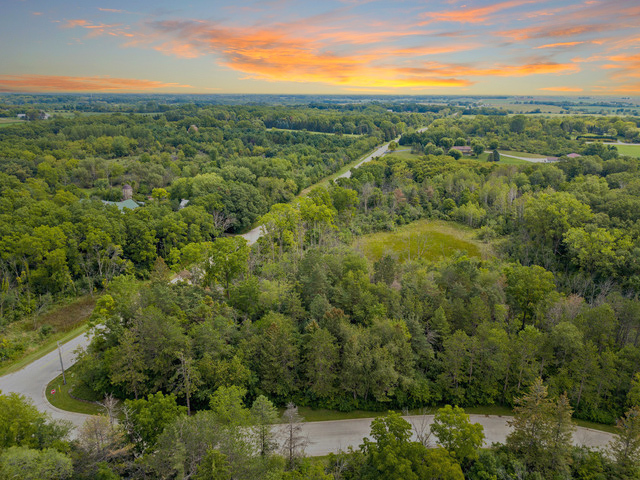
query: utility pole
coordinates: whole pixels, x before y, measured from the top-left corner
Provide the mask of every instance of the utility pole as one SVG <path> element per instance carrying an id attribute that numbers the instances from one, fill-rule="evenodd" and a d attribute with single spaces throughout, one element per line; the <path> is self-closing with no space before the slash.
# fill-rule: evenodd
<path id="1" fill-rule="evenodd" d="M 61 367 L 63 379 L 63 384 L 66 385 L 66 380 L 65 373 L 62 356 L 61 349 L 59 341 L 57 343 L 59 356 Z"/>

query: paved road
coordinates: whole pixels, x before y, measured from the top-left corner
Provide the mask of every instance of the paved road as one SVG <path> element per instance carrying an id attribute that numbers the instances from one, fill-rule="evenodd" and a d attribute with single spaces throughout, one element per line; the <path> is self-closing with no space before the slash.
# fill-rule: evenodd
<path id="1" fill-rule="evenodd" d="M 52 406 L 46 399 L 44 390 L 49 382 L 61 374 L 58 350 L 54 351 L 28 365 L 19 371 L 0 377 L 0 391 L 6 394 L 12 392 L 18 393 L 30 398 L 39 410 L 50 414 L 52 418 L 72 421 L 75 426 L 82 425 L 88 416 L 81 414 L 63 411 Z M 79 347 L 86 347 L 90 341 L 86 332 L 61 346 L 64 365 L 66 369 L 75 363 L 76 357 L 74 351 Z"/>
<path id="2" fill-rule="evenodd" d="M 358 168 L 363 164 L 372 161 L 374 158 L 383 156 L 388 150 L 389 146 L 391 142 L 387 142 L 376 150 L 353 166 L 352 169 Z M 351 174 L 351 169 L 336 177 L 339 178 L 350 178 Z M 398 141 L 401 137 L 397 137 L 394 141 Z"/>
<path id="3" fill-rule="evenodd" d="M 349 420 L 304 423 L 303 432 L 309 439 L 309 444 L 306 449 L 307 456 L 320 456 L 341 450 L 346 450 L 349 446 L 358 447 L 369 434 L 372 419 L 355 419 Z M 484 446 L 490 446 L 493 442 L 504 443 L 511 429 L 507 424 L 507 420 L 511 417 L 480 415 L 470 415 L 471 422 L 480 424 L 484 426 L 485 439 Z M 574 434 L 574 444 L 600 448 L 606 447 L 613 438 L 613 434 L 579 427 Z M 414 428 L 413 440 L 417 440 L 415 429 L 419 431 L 431 424 L 433 420 L 433 415 L 425 416 L 409 416 L 404 418 L 410 422 Z M 432 446 L 436 441 L 432 438 L 430 442 Z"/>
<path id="4" fill-rule="evenodd" d="M 510 155 L 499 152 L 499 153 L 501 157 L 505 157 L 523 160 L 526 161 L 533 163 L 551 163 L 545 158 L 537 158 L 523 157 Z M 485 153 L 492 153 L 492 151 L 485 151 Z"/>
<path id="5" fill-rule="evenodd" d="M 353 166 L 352 169 L 357 168 L 363 164 L 372 161 L 374 158 L 383 156 L 388 150 L 389 144 L 392 142 L 387 142 L 375 150 L 373 152 Z M 246 239 L 249 245 L 253 244 L 265 234 L 262 226 L 259 226 L 240 236 Z M 350 178 L 351 174 L 351 169 L 346 172 L 338 176 L 337 178 Z M 423 127 L 417 130 L 418 133 L 422 132 L 428 129 L 428 127 Z M 394 141 L 398 142 L 401 137 L 400 136 L 393 140 Z"/>

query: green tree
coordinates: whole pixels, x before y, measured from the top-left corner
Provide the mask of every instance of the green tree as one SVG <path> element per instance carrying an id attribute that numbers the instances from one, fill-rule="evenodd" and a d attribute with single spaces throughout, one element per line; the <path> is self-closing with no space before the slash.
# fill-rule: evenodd
<path id="1" fill-rule="evenodd" d="M 609 448 L 615 460 L 618 471 L 623 478 L 627 479 L 637 478 L 640 473 L 640 407 L 634 406 L 626 412 L 624 416 L 618 422 L 616 427 L 618 431 L 617 435 L 611 443 Z"/>
<path id="2" fill-rule="evenodd" d="M 468 462 L 478 458 L 478 449 L 482 446 L 484 439 L 483 426 L 477 423 L 472 424 L 463 409 L 457 406 L 446 405 L 445 407 L 438 410 L 434 418 L 431 430 L 438 440 L 438 443 L 461 462 Z"/>
<path id="3" fill-rule="evenodd" d="M 47 416 L 39 411 L 27 398 L 15 393 L 11 393 L 7 395 L 0 394 L 0 450 L 15 446 L 42 448 L 50 446 L 56 446 L 66 439 L 71 427 L 65 423 L 59 422 L 51 422 Z"/>
<path id="4" fill-rule="evenodd" d="M 64 454 L 54 449 L 49 448 L 42 450 L 36 450 L 25 447 L 12 446 L 0 454 L 0 471 L 5 479 L 44 480 L 63 480 L 71 477 L 73 473 L 73 467 L 72 460 Z"/>
<path id="5" fill-rule="evenodd" d="M 229 467 L 229 463 L 226 456 L 217 450 L 209 449 L 200 463 L 197 468 L 197 471 L 194 477 L 194 480 L 232 480 L 234 477 Z"/>
<path id="6" fill-rule="evenodd" d="M 186 408 L 177 405 L 176 398 L 173 394 L 165 395 L 161 392 L 154 394 L 150 394 L 146 399 L 130 400 L 126 400 L 124 408 L 125 415 L 124 426 L 131 441 L 136 444 L 139 450 L 143 452 L 153 447 L 164 428 L 178 417 L 186 413 Z"/>
<path id="7" fill-rule="evenodd" d="M 338 378 L 339 366 L 339 348 L 333 335 L 327 330 L 316 326 L 305 336 L 304 355 L 304 369 L 308 382 L 310 392 L 318 398 L 332 400 L 336 393 L 336 383 Z"/>
<path id="8" fill-rule="evenodd" d="M 548 397 L 547 387 L 543 385 L 541 378 L 537 378 L 532 385 L 528 393 L 517 399 L 513 419 L 508 422 L 513 429 L 507 437 L 507 447 L 516 453 L 527 465 L 543 474 L 563 473 L 566 469 L 569 461 L 572 433 L 575 427 L 571 421 L 572 410 L 565 395 L 554 401 Z"/>
<path id="9" fill-rule="evenodd" d="M 266 456 L 273 452 L 277 446 L 275 439 L 275 435 L 273 431 L 273 426 L 278 420 L 278 412 L 274 405 L 264 396 L 260 394 L 253 403 L 251 409 L 251 416 L 255 431 L 257 442 L 258 453 L 262 456 Z"/>
<path id="10" fill-rule="evenodd" d="M 505 291 L 507 295 L 507 300 L 513 311 L 517 315 L 522 319 L 522 324 L 521 329 L 525 328 L 529 320 L 535 319 L 544 303 L 549 300 L 549 294 L 555 290 L 555 286 L 553 273 L 548 271 L 541 267 L 536 265 L 529 267 L 516 265 L 505 269 L 507 284 Z"/>
<path id="11" fill-rule="evenodd" d="M 205 262 L 205 282 L 210 283 L 216 282 L 224 285 L 227 296 L 229 296 L 229 288 L 231 281 L 243 274 L 248 270 L 248 264 L 249 248 L 245 239 L 241 237 L 217 237 L 213 243 L 207 254 L 209 258 Z"/>
<path id="12" fill-rule="evenodd" d="M 419 478 L 415 472 L 409 455 L 411 432 L 411 425 L 397 413 L 390 412 L 384 417 L 379 417 L 372 421 L 370 435 L 374 441 L 365 439 L 361 449 L 367 457 L 367 463 L 369 468 L 365 470 L 364 478 L 368 479 L 393 480 L 399 479 L 410 480 L 418 480 Z"/>

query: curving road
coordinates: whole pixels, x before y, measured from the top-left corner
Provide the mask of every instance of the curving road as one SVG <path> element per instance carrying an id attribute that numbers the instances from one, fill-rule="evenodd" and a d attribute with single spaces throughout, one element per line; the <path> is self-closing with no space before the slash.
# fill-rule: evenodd
<path id="1" fill-rule="evenodd" d="M 40 410 L 49 414 L 52 418 L 71 421 L 76 426 L 81 426 L 88 417 L 87 415 L 60 410 L 49 403 L 45 395 L 45 388 L 49 382 L 61 374 L 61 370 L 58 350 L 55 350 L 33 362 L 22 369 L 16 372 L 0 377 L 0 391 L 5 394 L 13 392 L 18 393 L 32 400 L 35 406 Z M 63 361 L 65 369 L 74 364 L 76 359 L 75 351 L 78 347 L 85 348 L 89 343 L 88 333 L 84 333 L 61 346 Z"/>
<path id="2" fill-rule="evenodd" d="M 349 446 L 358 447 L 369 434 L 372 418 L 335 421 L 317 422 L 311 422 L 303 424 L 303 434 L 307 436 L 309 443 L 305 450 L 307 455 L 314 456 L 321 456 L 347 449 Z M 506 422 L 512 417 L 481 415 L 473 415 L 469 415 L 471 422 L 483 424 L 485 436 L 484 446 L 488 447 L 493 443 L 504 443 L 511 429 Z M 582 427 L 578 427 L 573 436 L 574 444 L 597 448 L 606 448 L 615 435 L 609 433 Z M 428 431 L 428 426 L 433 422 L 433 414 L 423 416 L 407 416 L 403 417 L 411 423 L 414 428 L 413 440 L 417 440 L 416 431 Z M 431 438 L 430 444 L 435 445 L 435 439 Z"/>

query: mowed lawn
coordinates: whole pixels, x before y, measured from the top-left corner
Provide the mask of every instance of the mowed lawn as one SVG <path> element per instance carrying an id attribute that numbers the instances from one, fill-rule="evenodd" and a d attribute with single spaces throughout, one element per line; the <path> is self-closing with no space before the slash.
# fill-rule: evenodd
<path id="1" fill-rule="evenodd" d="M 492 256 L 491 247 L 474 239 L 474 230 L 453 222 L 426 220 L 422 220 L 400 227 L 394 232 L 380 232 L 359 237 L 354 243 L 355 247 L 359 249 L 372 261 L 376 261 L 386 255 L 390 255 L 397 258 L 401 262 L 418 259 L 436 260 L 453 255 L 457 251 L 464 251 L 470 256 L 485 258 Z"/>
<path id="2" fill-rule="evenodd" d="M 615 145 L 619 153 L 619 154 L 629 156 L 640 158 L 640 145 Z"/>

